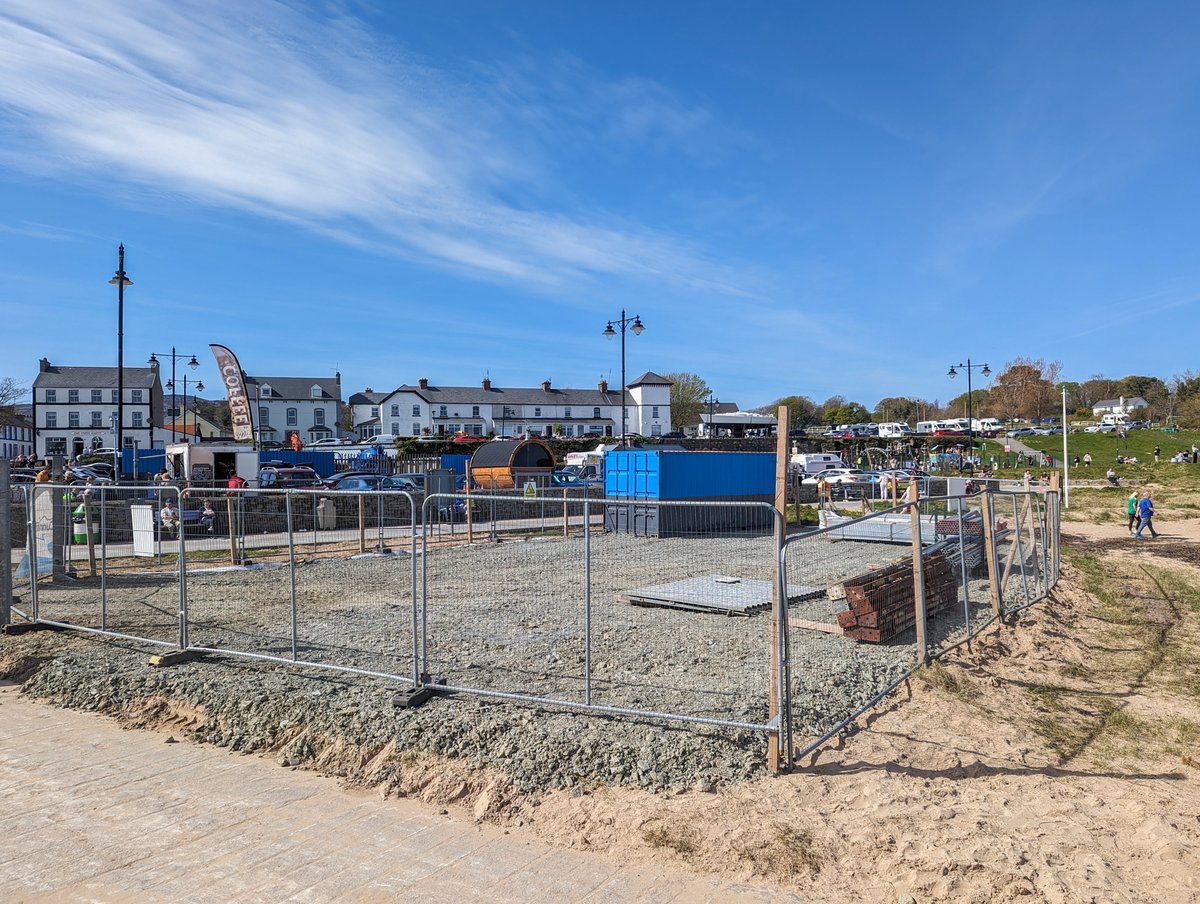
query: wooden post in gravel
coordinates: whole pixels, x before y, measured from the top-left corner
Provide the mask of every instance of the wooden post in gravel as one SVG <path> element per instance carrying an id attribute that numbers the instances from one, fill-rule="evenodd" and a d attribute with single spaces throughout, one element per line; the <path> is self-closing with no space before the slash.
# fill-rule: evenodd
<path id="1" fill-rule="evenodd" d="M 983 523 L 984 549 L 988 578 L 991 603 L 993 614 L 999 623 L 1001 612 L 1001 605 L 1000 586 L 996 558 L 994 530 L 993 491 L 989 489 L 984 492 L 981 500 Z"/>
<path id="2" fill-rule="evenodd" d="M 1048 516 L 1041 528 L 1047 533 L 1048 537 L 1043 539 L 1048 556 L 1052 562 L 1058 561 L 1058 554 L 1059 532 L 1051 527 Z M 1055 510 L 1057 510 L 1060 504 L 1062 488 L 1062 475 L 1056 471 L 1051 473 L 1050 486 L 1050 492 L 1053 496 Z M 1050 507 L 1048 503 L 1045 509 L 1047 516 L 1050 512 Z M 1050 580 L 1047 576 L 1047 585 Z"/>
<path id="3" fill-rule="evenodd" d="M 912 530 L 912 550 L 916 640 L 918 659 L 922 665 L 927 661 L 926 618 L 926 608 L 923 561 L 921 545 L 919 494 L 919 480 L 914 476 L 909 485 L 910 514 Z"/>
<path id="4" fill-rule="evenodd" d="M 235 566 L 238 564 L 237 557 L 236 530 L 237 526 L 234 514 L 234 497 L 227 497 L 226 500 L 229 546 L 231 566 Z"/>
<path id="5" fill-rule="evenodd" d="M 90 577 L 95 577 L 97 572 L 93 532 L 93 523 L 91 501 L 90 499 L 85 498 L 84 505 L 84 513 Z"/>
<path id="6" fill-rule="evenodd" d="M 774 519 L 775 549 L 772 586 L 769 711 L 769 721 L 779 720 L 781 704 L 779 690 L 780 671 L 779 657 L 780 645 L 779 628 L 786 605 L 786 596 L 781 599 L 780 586 L 787 576 L 780 574 L 779 553 L 786 534 L 783 518 Z M 782 514 L 786 515 L 788 447 L 786 427 L 788 423 L 788 408 L 780 405 L 777 411 L 777 435 L 775 489 L 775 507 Z M 774 773 L 780 772 L 780 732 L 777 728 L 769 734 L 768 771 Z"/>

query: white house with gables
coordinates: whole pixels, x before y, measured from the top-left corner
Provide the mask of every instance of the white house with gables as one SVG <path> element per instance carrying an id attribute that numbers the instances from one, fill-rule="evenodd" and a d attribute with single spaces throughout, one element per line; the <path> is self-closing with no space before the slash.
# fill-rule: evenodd
<path id="1" fill-rule="evenodd" d="M 1092 409 L 1094 417 L 1101 417 L 1106 414 L 1130 415 L 1133 411 L 1148 408 L 1148 404 L 1143 397 L 1138 396 L 1129 398 L 1121 397 L 1117 399 L 1100 400 L 1094 404 Z"/>
<path id="2" fill-rule="evenodd" d="M 670 391 L 671 381 L 650 371 L 630 383 L 625 392 L 613 390 L 602 379 L 594 389 L 554 388 L 548 379 L 538 388 L 508 388 L 495 386 L 485 377 L 479 386 L 439 386 L 422 377 L 415 386 L 405 384 L 377 401 L 369 391 L 354 395 L 363 397 L 363 413 L 377 409 L 378 424 L 373 417 L 358 420 L 359 406 L 355 405 L 355 432 L 364 440 L 381 433 L 407 437 L 428 436 L 452 436 L 459 433 L 478 436 L 560 435 L 566 437 L 618 435 L 621 431 L 621 410 L 625 407 L 626 433 L 659 436 L 671 430 Z"/>
<path id="3" fill-rule="evenodd" d="M 246 392 L 255 413 L 255 430 L 259 442 L 284 441 L 289 433 L 296 432 L 304 443 L 339 435 L 342 406 L 340 373 L 335 373 L 334 378 L 318 377 L 280 377 L 246 376 Z"/>

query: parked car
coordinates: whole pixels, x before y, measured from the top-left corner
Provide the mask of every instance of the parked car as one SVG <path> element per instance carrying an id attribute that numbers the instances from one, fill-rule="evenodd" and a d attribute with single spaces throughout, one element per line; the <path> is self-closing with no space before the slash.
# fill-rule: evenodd
<path id="1" fill-rule="evenodd" d="M 1093 434 L 1100 433 L 1111 433 L 1115 432 L 1117 428 L 1116 425 L 1110 424 L 1094 424 L 1085 428 L 1084 432 Z"/>
<path id="2" fill-rule="evenodd" d="M 681 431 L 672 431 L 661 435 L 661 439 L 667 441 L 677 441 L 685 439 L 685 434 Z"/>
<path id="3" fill-rule="evenodd" d="M 877 474 L 859 469 L 847 468 L 830 468 L 802 478 L 802 483 L 809 484 L 815 484 L 822 481 L 831 488 L 831 494 L 837 496 L 859 495 L 864 492 L 870 492 L 872 484 L 878 480 Z"/>
<path id="4" fill-rule="evenodd" d="M 281 489 L 288 489 L 319 486 L 322 482 L 320 476 L 312 468 L 303 466 L 287 467 L 268 466 L 259 470 L 259 484 L 260 488 Z"/>
<path id="5" fill-rule="evenodd" d="M 335 437 L 328 437 L 312 442 L 308 444 L 310 448 L 317 447 L 339 446 L 344 444 L 345 440 Z"/>
<path id="6" fill-rule="evenodd" d="M 1029 427 L 1021 427 L 1008 431 L 1007 436 L 1010 437 L 1021 437 L 1035 435 L 1036 431 L 1035 428 Z"/>
<path id="7" fill-rule="evenodd" d="M 75 484 L 78 483 L 86 483 L 90 477 L 96 485 L 110 485 L 114 483 L 111 477 L 107 477 L 87 466 L 75 466 L 64 471 L 64 482 Z"/>

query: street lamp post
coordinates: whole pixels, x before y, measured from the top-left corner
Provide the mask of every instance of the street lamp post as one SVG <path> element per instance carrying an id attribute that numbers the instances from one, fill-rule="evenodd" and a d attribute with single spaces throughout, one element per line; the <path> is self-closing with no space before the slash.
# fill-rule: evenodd
<path id="1" fill-rule="evenodd" d="M 709 412 L 708 428 L 707 432 L 710 439 L 713 437 L 713 422 L 715 405 L 720 403 L 718 398 L 717 400 L 711 391 L 710 391 L 706 400 L 705 400 L 708 406 Z"/>
<path id="2" fill-rule="evenodd" d="M 119 455 L 123 455 L 123 407 L 124 403 L 123 356 L 123 294 L 125 286 L 132 285 L 124 269 L 124 245 L 120 242 L 118 252 L 118 268 L 113 278 L 109 279 L 110 284 L 116 285 L 118 289 L 118 329 L 117 333 L 118 369 L 117 380 L 118 384 L 116 444 Z M 113 478 L 119 482 L 121 468 L 118 467 Z"/>
<path id="3" fill-rule="evenodd" d="M 968 357 L 966 364 L 961 363 L 951 366 L 947 375 L 952 379 L 957 376 L 957 368 L 961 368 L 966 370 L 968 385 L 967 401 L 968 413 L 968 437 L 969 445 L 968 460 L 973 474 L 973 435 L 973 397 L 971 379 L 971 371 L 977 368 L 981 370 L 982 376 L 986 377 L 990 376 L 991 372 L 987 364 L 973 364 Z"/>
<path id="4" fill-rule="evenodd" d="M 638 315 L 628 318 L 623 308 L 619 319 L 608 321 L 607 326 L 603 333 L 606 338 L 611 339 L 615 336 L 614 323 L 619 326 L 621 339 L 621 375 L 622 427 L 620 448 L 627 448 L 626 429 L 627 406 L 625 334 L 628 327 L 636 335 L 640 335 L 645 329 Z"/>
<path id="5" fill-rule="evenodd" d="M 188 378 L 184 373 L 183 380 L 183 392 L 182 396 L 183 400 L 182 411 L 183 421 L 182 432 L 184 432 L 186 442 L 187 415 L 186 415 L 188 391 L 187 392 Z M 193 397 L 204 390 L 204 385 L 202 381 L 199 381 L 194 384 L 193 391 Z M 172 398 L 174 401 L 174 380 L 167 383 L 165 388 L 172 390 Z M 173 439 L 175 432 L 175 424 L 173 419 L 172 424 L 172 433 Z M 195 428 L 198 432 L 198 420 L 194 419 Z"/>
<path id="6" fill-rule="evenodd" d="M 170 357 L 171 361 L 171 380 L 164 386 L 172 391 L 171 402 L 172 417 L 171 424 L 172 441 L 174 444 L 176 431 L 175 426 L 177 418 L 174 388 L 176 377 L 176 363 L 177 359 L 185 357 L 185 353 L 177 353 L 175 347 L 172 347 L 170 353 L 162 353 L 163 358 Z M 189 355 L 190 359 L 187 364 L 193 371 L 199 367 L 199 363 L 195 355 Z M 152 352 L 147 362 L 153 367 L 158 367 L 158 353 Z M 185 387 L 186 385 L 186 374 L 185 376 Z"/>

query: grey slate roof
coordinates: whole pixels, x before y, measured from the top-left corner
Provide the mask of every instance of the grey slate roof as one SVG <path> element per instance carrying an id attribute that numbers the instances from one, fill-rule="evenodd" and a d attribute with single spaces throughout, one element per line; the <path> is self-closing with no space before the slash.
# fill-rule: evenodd
<path id="1" fill-rule="evenodd" d="M 49 365 L 48 369 L 40 372 L 34 381 L 34 388 L 48 388 L 91 389 L 118 388 L 118 369 L 114 367 L 78 367 Z M 124 386 L 135 388 L 149 388 L 154 386 L 157 371 L 152 368 L 133 368 L 125 367 L 124 372 Z"/>
<path id="2" fill-rule="evenodd" d="M 629 384 L 630 388 L 636 387 L 640 385 L 673 385 L 674 381 L 653 372 L 648 371 L 630 383 Z"/>
<path id="3" fill-rule="evenodd" d="M 323 399 L 341 401 L 338 382 L 335 378 L 325 377 L 286 377 L 246 376 L 248 396 L 253 399 L 258 398 L 256 388 L 265 385 L 270 387 L 271 393 L 262 395 L 262 399 L 312 399 L 311 388 L 314 384 L 320 387 Z"/>
<path id="4" fill-rule="evenodd" d="M 376 405 L 382 402 L 390 393 L 378 392 L 369 389 L 361 392 L 356 392 L 349 397 L 347 404 L 352 405 L 361 405 L 365 404 Z"/>
<path id="5" fill-rule="evenodd" d="M 433 405 L 450 404 L 468 405 L 479 404 L 502 405 L 562 405 L 597 406 L 622 405 L 622 393 L 616 389 L 601 393 L 599 389 L 551 388 L 548 392 L 538 388 L 505 388 L 493 386 L 489 391 L 480 386 L 454 387 L 429 385 L 426 389 L 406 384 L 398 388 L 395 392 L 411 392 Z"/>
<path id="6" fill-rule="evenodd" d="M 1135 397 L 1128 397 L 1124 399 L 1125 408 L 1130 409 L 1144 407 L 1148 407 L 1148 404 L 1144 398 L 1137 396 Z M 1113 408 L 1118 407 L 1121 403 L 1121 399 L 1108 399 L 1101 400 L 1093 404 L 1092 408 Z"/>

